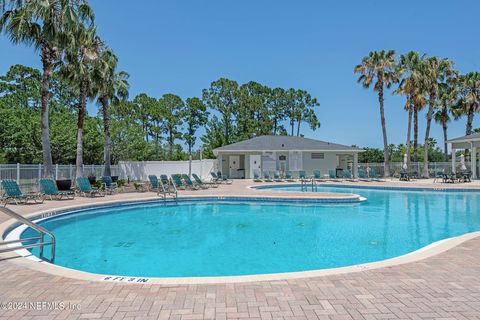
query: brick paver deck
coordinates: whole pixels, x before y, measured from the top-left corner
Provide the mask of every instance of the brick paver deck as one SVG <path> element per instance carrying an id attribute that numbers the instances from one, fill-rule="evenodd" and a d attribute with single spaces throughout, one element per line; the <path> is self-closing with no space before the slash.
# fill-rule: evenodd
<path id="1" fill-rule="evenodd" d="M 475 238 L 439 255 L 417 262 L 392 267 L 346 274 L 293 280 L 209 285 L 177 285 L 128 284 L 92 282 L 55 276 L 19 266 L 7 260 L 0 261 L 0 303 L 13 302 L 59 302 L 79 304 L 80 310 L 33 310 L 31 305 L 25 310 L 0 310 L 0 319 L 238 319 L 450 319 L 480 319 L 480 238 Z M 25 207 L 18 207 L 19 211 L 26 212 Z"/>

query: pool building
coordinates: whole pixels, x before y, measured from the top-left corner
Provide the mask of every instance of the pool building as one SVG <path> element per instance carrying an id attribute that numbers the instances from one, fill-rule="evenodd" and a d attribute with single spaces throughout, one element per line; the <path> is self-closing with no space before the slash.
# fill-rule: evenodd
<path id="1" fill-rule="evenodd" d="M 358 159 L 358 153 L 364 151 L 360 148 L 312 139 L 299 136 L 261 136 L 217 148 L 213 150 L 218 160 L 218 166 L 223 175 L 235 179 L 252 179 L 256 170 L 260 172 L 268 171 L 272 172 L 277 170 L 282 173 L 288 171 L 297 172 L 303 169 L 308 174 L 312 174 L 313 170 L 320 170 L 322 175 L 328 174 L 329 170 L 336 170 L 338 175 L 342 175 L 342 170 L 349 169 L 355 177 L 357 177 Z"/>

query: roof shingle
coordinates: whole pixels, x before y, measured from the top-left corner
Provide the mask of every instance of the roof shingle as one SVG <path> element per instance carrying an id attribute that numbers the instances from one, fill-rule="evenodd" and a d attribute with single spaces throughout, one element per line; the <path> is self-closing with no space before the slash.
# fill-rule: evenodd
<path id="1" fill-rule="evenodd" d="M 328 142 L 317 140 L 296 136 L 261 136 L 213 149 L 215 153 L 222 152 L 249 151 L 318 151 L 348 151 L 359 152 L 364 151 L 359 148 Z"/>

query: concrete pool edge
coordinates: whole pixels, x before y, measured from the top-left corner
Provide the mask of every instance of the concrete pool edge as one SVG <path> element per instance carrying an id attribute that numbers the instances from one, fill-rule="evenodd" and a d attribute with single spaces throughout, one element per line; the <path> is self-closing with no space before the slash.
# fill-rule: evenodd
<path id="1" fill-rule="evenodd" d="M 473 232 L 459 236 L 441 240 L 404 255 L 385 260 L 337 268 L 281 273 L 263 274 L 239 276 L 201 277 L 183 277 L 161 278 L 137 277 L 126 277 L 97 274 L 67 268 L 42 261 L 28 253 L 18 251 L 0 254 L 0 259 L 8 259 L 13 263 L 31 269 L 57 276 L 89 281 L 152 284 L 170 285 L 235 283 L 265 281 L 278 281 L 294 279 L 310 278 L 324 276 L 357 272 L 395 266 L 418 261 L 434 256 L 453 248 L 462 243 L 480 236 L 480 232 Z M 35 212 L 26 215 L 27 218 L 36 217 L 43 214 L 45 219 L 52 216 L 48 213 L 69 210 L 78 210 L 84 208 L 89 208 L 111 204 L 142 202 L 146 200 L 145 198 L 137 201 L 107 201 L 97 204 L 69 206 Z M 12 227 L 16 222 L 11 219 L 0 224 L 0 234 L 2 238 L 21 226 Z M 189 196 L 182 199 L 209 198 L 214 198 L 211 196 Z M 247 200 L 257 197 L 236 196 L 232 198 L 243 198 Z M 287 197 L 265 197 L 259 198 L 289 198 Z M 158 200 L 157 196 L 148 199 Z"/>

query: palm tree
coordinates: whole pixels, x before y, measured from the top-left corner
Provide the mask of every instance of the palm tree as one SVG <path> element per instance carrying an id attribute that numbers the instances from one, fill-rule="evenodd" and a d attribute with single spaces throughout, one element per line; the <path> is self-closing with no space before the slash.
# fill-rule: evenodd
<path id="1" fill-rule="evenodd" d="M 459 96 L 459 99 L 455 108 L 455 112 L 457 117 L 459 117 L 463 115 L 467 115 L 466 131 L 466 135 L 470 135 L 472 132 L 472 128 L 475 111 L 476 112 L 480 111 L 480 72 L 471 72 L 464 75 L 460 75 L 457 81 L 458 85 L 457 88 Z"/>
<path id="2" fill-rule="evenodd" d="M 77 132 L 76 171 L 76 177 L 83 177 L 83 140 L 84 122 L 86 114 L 86 109 L 87 99 L 93 99 L 94 95 L 91 86 L 94 67 L 99 56 L 100 50 L 103 46 L 102 42 L 96 33 L 96 28 L 91 26 L 88 27 L 79 23 L 71 33 L 73 38 L 70 42 L 70 46 L 66 50 L 65 59 L 65 63 L 62 67 L 62 74 L 73 86 L 77 86 L 79 94 Z"/>
<path id="3" fill-rule="evenodd" d="M 397 75 L 401 77 L 398 89 L 394 93 L 405 95 L 406 99 L 405 110 L 408 111 L 408 123 L 406 147 L 408 165 L 410 161 L 411 143 L 411 135 L 412 117 L 414 121 L 414 161 L 418 161 L 418 113 L 425 104 L 425 99 L 422 88 L 420 67 L 423 58 L 416 52 L 411 51 L 406 54 L 400 56 L 399 63 L 397 69 Z"/>
<path id="4" fill-rule="evenodd" d="M 431 57 L 426 59 L 422 66 L 423 72 L 423 79 L 425 84 L 425 88 L 428 95 L 429 106 L 427 114 L 427 118 L 425 135 L 424 146 L 424 156 L 422 177 L 429 178 L 428 162 L 429 138 L 430 128 L 440 84 L 447 80 L 455 73 L 453 69 L 453 62 L 448 59 L 439 59 L 435 57 Z"/>
<path id="5" fill-rule="evenodd" d="M 363 58 L 361 63 L 355 67 L 354 72 L 361 74 L 357 82 L 362 83 L 364 88 L 369 88 L 372 83 L 374 83 L 374 89 L 378 94 L 382 130 L 384 147 L 384 168 L 385 176 L 390 177 L 388 145 L 384 109 L 384 87 L 390 88 L 392 84 L 398 81 L 395 71 L 396 67 L 395 54 L 394 50 L 385 51 L 383 50 L 370 52 L 369 55 Z"/>
<path id="6" fill-rule="evenodd" d="M 118 59 L 111 49 L 107 49 L 102 51 L 96 64 L 94 69 L 92 83 L 92 88 L 99 103 L 102 107 L 104 132 L 104 175 L 109 176 L 111 175 L 111 150 L 110 127 L 110 121 L 109 110 L 110 104 L 116 104 L 127 99 L 128 97 L 129 84 L 128 82 L 129 74 L 123 71 L 117 72 L 116 71 Z"/>
<path id="7" fill-rule="evenodd" d="M 457 98 L 457 92 L 455 86 L 448 82 L 446 83 L 441 83 L 439 86 L 439 91 L 437 103 L 437 107 L 436 111 L 433 116 L 433 118 L 437 123 L 441 124 L 443 130 L 444 148 L 444 153 L 445 161 L 448 162 L 448 142 L 447 144 L 448 136 L 447 132 L 448 128 L 448 122 L 450 122 L 450 115 L 449 115 L 452 111 L 453 105 Z"/>
<path id="8" fill-rule="evenodd" d="M 0 22 L 0 32 L 5 32 L 14 44 L 23 43 L 33 47 L 40 52 L 43 71 L 41 90 L 41 100 L 42 149 L 44 168 L 44 176 L 53 177 L 53 169 L 49 131 L 49 112 L 50 84 L 55 65 L 60 59 L 62 51 L 65 46 L 65 32 L 68 27 L 80 20 L 84 21 L 93 20 L 93 10 L 82 0 L 74 2 L 67 0 L 52 0 L 18 1 L 11 0 L 8 7 L 5 0 L 1 9 L 2 15 Z"/>

